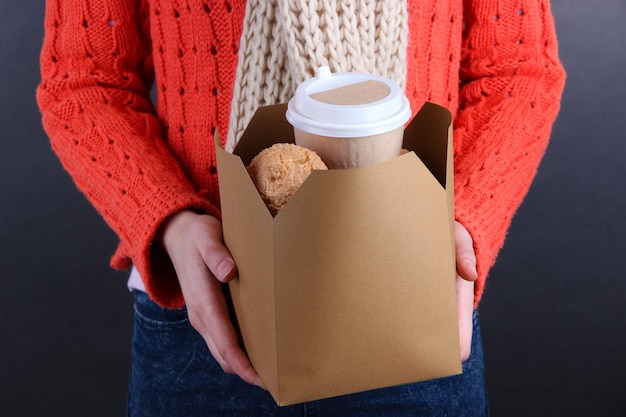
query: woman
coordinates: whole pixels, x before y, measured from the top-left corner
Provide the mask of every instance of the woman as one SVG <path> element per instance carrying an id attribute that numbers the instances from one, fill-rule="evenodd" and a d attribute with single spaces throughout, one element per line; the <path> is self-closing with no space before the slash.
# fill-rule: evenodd
<path id="1" fill-rule="evenodd" d="M 558 109 L 565 76 L 557 54 L 557 44 L 548 0 L 306 1 L 116 0 L 47 0 L 45 37 L 41 58 L 42 80 L 37 97 L 53 148 L 76 183 L 121 239 L 111 263 L 116 269 L 132 268 L 129 287 L 135 290 L 136 315 L 129 395 L 129 415 L 300 415 L 306 413 L 320 415 L 487 415 L 478 317 L 475 312 L 483 293 L 486 277 L 502 244 L 511 219 L 526 193 L 546 147 Z M 329 65 L 332 71 L 366 71 L 394 79 L 403 87 L 415 113 L 426 100 L 442 105 L 454 114 L 455 206 L 457 253 L 457 298 L 463 375 L 281 408 L 277 408 L 238 343 L 221 286 L 236 274 L 236 265 L 222 242 L 213 131 L 218 131 L 226 149 L 232 149 L 257 106 L 287 101 L 297 86 L 322 65 Z M 151 88 L 156 92 L 156 106 L 151 99 Z"/>

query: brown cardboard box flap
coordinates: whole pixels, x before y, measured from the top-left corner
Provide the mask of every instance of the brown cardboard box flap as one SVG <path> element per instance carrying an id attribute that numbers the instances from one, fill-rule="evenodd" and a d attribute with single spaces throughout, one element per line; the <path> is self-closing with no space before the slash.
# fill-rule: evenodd
<path id="1" fill-rule="evenodd" d="M 218 147 L 218 166 L 225 242 L 238 264 L 239 277 L 231 283 L 231 292 L 244 343 L 253 364 L 278 404 L 289 404 L 455 374 L 461 372 L 454 284 L 455 268 L 448 190 L 442 186 L 450 180 L 449 149 L 450 116 L 446 111 L 429 103 L 408 127 L 405 140 L 406 147 L 416 151 L 372 167 L 314 172 L 275 218 L 271 217 L 248 176 L 244 166 L 261 150 L 275 142 L 292 141 L 292 129 L 284 119 L 284 104 L 259 109 L 232 156 Z"/>

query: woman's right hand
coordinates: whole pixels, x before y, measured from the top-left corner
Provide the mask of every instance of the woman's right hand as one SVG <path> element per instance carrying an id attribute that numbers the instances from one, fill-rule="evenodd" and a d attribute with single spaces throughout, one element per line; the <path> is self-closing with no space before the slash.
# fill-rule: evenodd
<path id="1" fill-rule="evenodd" d="M 198 214 L 189 210 L 184 210 L 171 216 L 160 229 L 160 242 L 168 254 L 175 268 L 186 304 L 190 323 L 203 337 L 211 353 L 225 372 L 238 375 L 248 383 L 263 387 L 261 380 L 251 364 L 246 354 L 239 345 L 236 331 L 230 319 L 228 307 L 221 288 L 222 283 L 226 283 L 236 275 L 236 267 L 233 259 L 223 242 L 221 222 L 212 216 Z"/>

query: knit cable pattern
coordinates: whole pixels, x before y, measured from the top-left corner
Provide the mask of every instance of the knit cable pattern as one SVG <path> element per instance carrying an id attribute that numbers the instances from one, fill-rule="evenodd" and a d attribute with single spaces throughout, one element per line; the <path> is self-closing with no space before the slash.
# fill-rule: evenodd
<path id="1" fill-rule="evenodd" d="M 459 111 L 455 121 L 455 216 L 469 231 L 473 238 L 478 262 L 479 279 L 475 286 L 476 304 L 482 295 L 487 275 L 502 245 L 514 214 L 526 195 L 547 147 L 552 125 L 558 114 L 565 75 L 558 58 L 557 42 L 548 0 L 532 1 L 519 1 L 465 0 L 466 31 L 462 46 L 460 74 Z"/>
<path id="2" fill-rule="evenodd" d="M 42 79 L 36 94 L 52 147 L 76 184 L 121 239 L 111 264 L 120 270 L 135 264 L 152 298 L 163 306 L 180 307 L 184 302 L 171 262 L 152 244 L 159 226 L 169 215 L 184 208 L 220 216 L 213 134 L 216 129 L 224 141 L 229 130 L 240 132 L 258 105 L 286 101 L 300 81 L 313 75 L 317 66 L 328 64 L 335 71 L 361 70 L 388 76 L 403 85 L 415 113 L 427 100 L 448 108 L 454 116 L 455 216 L 471 233 L 478 260 L 475 305 L 480 301 L 488 273 L 502 245 L 512 218 L 526 194 L 546 148 L 566 78 L 560 61 L 549 0 L 409 0 L 405 3 L 388 1 L 278 0 L 271 2 L 232 0 L 89 0 L 47 0 L 41 64 Z"/>
<path id="3" fill-rule="evenodd" d="M 288 101 L 299 84 L 314 75 L 320 66 L 328 65 L 333 72 L 355 71 L 373 73 L 391 78 L 404 88 L 406 77 L 406 52 L 408 25 L 406 1 L 380 1 L 366 0 L 358 1 L 322 0 L 305 1 L 279 0 L 270 1 L 252 0 L 247 3 L 245 21 L 238 64 L 226 150 L 233 149 L 258 106 Z"/>

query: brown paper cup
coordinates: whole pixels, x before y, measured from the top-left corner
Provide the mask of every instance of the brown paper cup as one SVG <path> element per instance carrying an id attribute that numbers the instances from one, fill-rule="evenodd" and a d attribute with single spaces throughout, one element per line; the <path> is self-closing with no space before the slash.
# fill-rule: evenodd
<path id="1" fill-rule="evenodd" d="M 403 139 L 403 126 L 388 132 L 371 136 L 348 138 L 340 138 L 317 135 L 294 128 L 295 144 L 315 151 L 330 169 L 344 169 L 371 166 L 399 156 L 401 152 Z"/>

